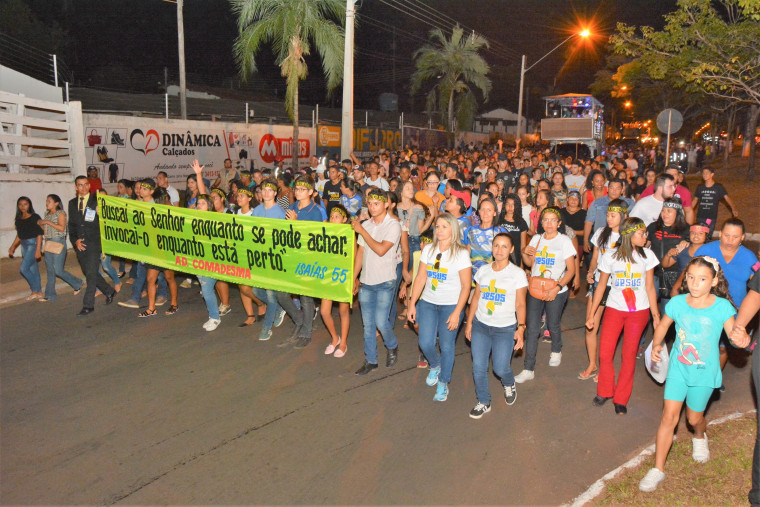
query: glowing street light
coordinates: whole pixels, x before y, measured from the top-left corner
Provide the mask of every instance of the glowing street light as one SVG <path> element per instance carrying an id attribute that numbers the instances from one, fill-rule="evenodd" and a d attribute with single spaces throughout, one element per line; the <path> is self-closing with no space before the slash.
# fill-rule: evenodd
<path id="1" fill-rule="evenodd" d="M 540 62 L 566 43 L 575 37 L 580 37 L 585 39 L 590 37 L 591 33 L 589 29 L 585 29 L 580 32 L 573 33 L 544 55 L 531 65 L 530 67 L 526 68 L 526 57 L 524 54 L 522 58 L 520 76 L 520 84 L 518 104 L 517 132 L 516 139 L 520 140 L 522 131 L 522 112 L 523 100 L 524 78 L 525 73 L 534 67 Z"/>
<path id="2" fill-rule="evenodd" d="M 630 108 L 632 107 L 632 103 L 631 101 L 627 101 L 624 103 L 624 107 L 626 108 Z"/>

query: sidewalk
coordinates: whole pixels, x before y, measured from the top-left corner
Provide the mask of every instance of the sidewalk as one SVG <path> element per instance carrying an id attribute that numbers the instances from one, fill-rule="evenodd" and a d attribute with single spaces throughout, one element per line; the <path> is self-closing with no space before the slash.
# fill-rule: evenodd
<path id="1" fill-rule="evenodd" d="M 12 259 L 7 257 L 0 259 L 0 308 L 26 303 L 26 299 L 31 292 L 28 284 L 19 271 L 22 259 L 19 251 Z M 81 279 L 85 279 L 73 250 L 69 248 L 65 264 L 66 271 Z M 70 286 L 58 278 L 56 285 L 56 291 L 59 296 L 73 292 Z M 38 262 L 40 272 L 42 291 L 44 292 L 47 276 L 44 258 Z"/>

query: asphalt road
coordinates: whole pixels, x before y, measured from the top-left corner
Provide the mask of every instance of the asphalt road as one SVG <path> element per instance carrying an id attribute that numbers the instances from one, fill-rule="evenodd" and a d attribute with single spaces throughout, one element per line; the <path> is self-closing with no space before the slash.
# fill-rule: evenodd
<path id="1" fill-rule="evenodd" d="M 433 403 L 434 389 L 424 385 L 427 370 L 417 368 L 416 336 L 397 325 L 401 357 L 395 369 L 384 368 L 384 353 L 380 351 L 381 367 L 363 378 L 352 374 L 363 362 L 359 308 L 354 310 L 347 357 L 340 359 L 322 355 L 329 338 L 322 324 L 316 325 L 312 344 L 304 350 L 275 347 L 293 327 L 288 319 L 268 343 L 256 341 L 260 324 L 239 330 L 243 311 L 233 291 L 233 310 L 217 331 L 207 333 L 200 327 L 207 317 L 197 289 L 180 289 L 180 311 L 174 315 L 138 320 L 136 310 L 104 305 L 100 296 L 94 315 L 76 318 L 82 299 L 67 292 L 52 304 L 29 303 L 0 309 L 0 503 L 11 504 L 557 504 L 570 501 L 597 479 L 653 442 L 662 404 L 662 388 L 652 382 L 640 361 L 627 417 L 616 416 L 612 406 L 592 407 L 595 383 L 575 379 L 585 364 L 582 325 L 585 307 L 571 299 L 563 320 L 565 348 L 560 368 L 548 368 L 549 345 L 541 342 L 535 380 L 519 386 L 516 405 L 506 407 L 497 380 L 491 377 L 492 411 L 477 421 L 467 416 L 475 401 L 469 346 L 460 334 L 449 401 Z M 749 366 L 728 365 L 725 374 L 726 393 L 708 409 L 708 418 L 753 407 L 749 384 Z M 522 370 L 522 357 L 511 361 L 516 373 Z"/>

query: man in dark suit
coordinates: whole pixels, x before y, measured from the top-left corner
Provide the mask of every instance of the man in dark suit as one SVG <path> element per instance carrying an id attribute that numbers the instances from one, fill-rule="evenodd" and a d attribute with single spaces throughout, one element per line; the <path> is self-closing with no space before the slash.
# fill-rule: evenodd
<path id="1" fill-rule="evenodd" d="M 115 291 L 100 274 L 101 250 L 101 239 L 99 225 L 99 220 L 96 209 L 97 205 L 97 196 L 90 194 L 90 184 L 86 176 L 78 176 L 75 180 L 76 196 L 69 201 L 68 211 L 69 215 L 69 232 L 70 240 L 75 249 L 82 270 L 86 278 L 86 286 L 82 309 L 78 315 L 85 316 L 94 311 L 95 293 L 96 288 L 106 296 L 106 304 L 111 304 L 115 295 Z"/>

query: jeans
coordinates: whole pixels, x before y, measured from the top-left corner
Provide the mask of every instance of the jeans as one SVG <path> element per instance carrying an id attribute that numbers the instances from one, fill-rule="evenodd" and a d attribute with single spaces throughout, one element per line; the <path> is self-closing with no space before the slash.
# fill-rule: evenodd
<path id="1" fill-rule="evenodd" d="M 752 488 L 748 495 L 748 499 L 753 507 L 760 506 L 760 415 L 758 415 L 758 425 L 756 433 L 756 439 L 753 456 L 752 467 Z M 752 377 L 755 389 L 755 399 L 760 407 L 760 350 L 758 350 L 756 345 L 753 353 L 751 369 L 752 371 Z M 756 338 L 760 332 L 756 331 L 755 336 Z"/>
<path id="2" fill-rule="evenodd" d="M 514 382 L 514 377 L 510 364 L 515 340 L 514 336 L 516 329 L 516 324 L 506 327 L 494 327 L 481 323 L 476 317 L 473 322 L 471 338 L 471 351 L 473 363 L 473 376 L 477 398 L 479 402 L 488 405 L 491 400 L 489 388 L 488 369 L 489 356 L 491 356 L 494 374 L 499 377 L 503 386 L 512 386 Z"/>
<path id="3" fill-rule="evenodd" d="M 427 359 L 431 369 L 440 367 L 439 382 L 447 384 L 451 381 L 455 352 L 455 344 L 458 331 L 464 316 L 464 311 L 460 312 L 459 323 L 453 331 L 448 329 L 446 322 L 456 308 L 456 304 L 446 305 L 435 305 L 420 298 L 416 305 L 417 319 L 419 326 L 419 346 Z M 440 355 L 436 346 L 436 337 L 440 347 Z"/>
<path id="4" fill-rule="evenodd" d="M 541 318 L 544 312 L 546 313 L 546 325 L 551 335 L 551 352 L 561 352 L 562 346 L 561 326 L 560 322 L 569 294 L 569 290 L 560 293 L 553 301 L 545 301 L 537 299 L 529 294 L 527 296 L 526 315 L 525 350 L 524 369 L 534 372 L 541 324 Z"/>
<path id="5" fill-rule="evenodd" d="M 198 279 L 201 287 L 202 294 L 210 319 L 220 320 L 220 318 L 218 305 L 215 290 L 216 279 L 198 275 Z"/>
<path id="6" fill-rule="evenodd" d="M 83 281 L 73 275 L 65 270 L 65 262 L 67 254 L 65 239 L 47 239 L 47 241 L 63 244 L 65 249 L 59 254 L 55 254 L 48 252 L 44 253 L 47 275 L 47 279 L 44 297 L 48 300 L 52 301 L 56 299 L 56 277 L 60 278 L 70 285 L 75 291 L 81 288 Z"/>
<path id="7" fill-rule="evenodd" d="M 398 342 L 393 332 L 393 327 L 389 325 L 388 318 L 392 302 L 395 279 L 375 285 L 368 285 L 362 284 L 359 291 L 359 299 L 364 330 L 364 345 L 365 361 L 372 364 L 378 364 L 377 351 L 377 342 L 376 331 L 380 331 L 386 348 L 392 350 L 398 348 Z"/>
<path id="8" fill-rule="evenodd" d="M 314 315 L 315 315 L 314 300 L 312 297 L 300 295 L 300 308 L 295 305 L 289 293 L 274 291 L 280 307 L 292 318 L 298 333 L 298 338 L 311 338 Z M 267 313 L 271 310 L 268 306 Z M 272 316 L 272 321 L 274 320 L 274 316 Z"/>
<path id="9" fill-rule="evenodd" d="M 41 283 L 40 274 L 35 255 L 37 244 L 37 238 L 29 238 L 31 239 L 20 240 L 20 244 L 22 251 L 22 262 L 20 268 L 20 273 L 27 281 L 33 293 L 37 293 L 41 292 Z"/>
<path id="10" fill-rule="evenodd" d="M 144 262 L 137 263 L 137 270 L 132 289 L 130 300 L 139 303 L 142 298 L 142 292 L 146 290 L 147 282 L 147 269 Z M 163 272 L 160 272 L 158 277 L 157 288 L 157 298 L 159 297 L 168 298 L 168 287 Z"/>
<path id="11" fill-rule="evenodd" d="M 267 307 L 262 326 L 262 331 L 271 330 L 277 313 L 282 310 L 278 302 L 277 295 L 277 291 L 254 287 L 253 290 L 255 296 L 262 301 L 266 303 Z"/>
<path id="12" fill-rule="evenodd" d="M 398 315 L 398 297 L 400 286 L 402 279 L 403 262 L 399 262 L 401 263 L 397 263 L 396 272 L 396 277 L 395 284 L 393 292 L 393 299 L 389 310 L 389 314 L 388 321 L 391 328 L 394 328 L 397 315 Z"/>
<path id="13" fill-rule="evenodd" d="M 108 254 L 106 254 L 103 259 L 101 263 L 102 267 L 105 272 L 110 278 L 114 285 L 118 285 L 121 283 L 118 274 L 117 270 L 113 267 L 112 262 L 111 256 Z"/>

